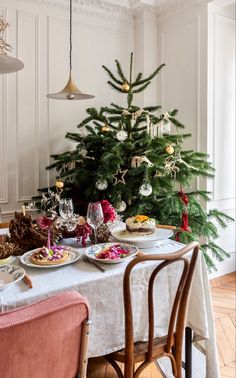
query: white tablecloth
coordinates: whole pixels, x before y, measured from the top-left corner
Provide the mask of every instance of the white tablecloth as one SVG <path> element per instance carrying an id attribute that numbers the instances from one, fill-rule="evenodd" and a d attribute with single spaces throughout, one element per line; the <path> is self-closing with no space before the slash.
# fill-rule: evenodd
<path id="1" fill-rule="evenodd" d="M 110 265 L 102 265 L 107 269 L 104 273 L 99 271 L 92 265 L 79 260 L 73 264 L 58 268 L 48 269 L 40 269 L 23 266 L 33 283 L 33 289 L 29 289 L 23 281 L 13 285 L 0 293 L 0 311 L 5 311 L 34 302 L 62 291 L 75 290 L 87 298 L 90 305 L 92 323 L 89 353 L 89 357 L 100 356 L 123 347 L 124 343 L 124 336 L 122 287 L 124 270 L 127 264 L 126 262 Z M 200 371 L 198 366 L 196 378 L 218 378 L 219 376 L 213 317 L 207 270 L 201 254 L 197 263 L 190 294 L 187 316 L 187 326 L 191 327 L 194 332 L 194 340 L 206 356 L 206 372 Z M 157 321 L 155 325 L 156 335 L 161 336 L 166 333 L 168 322 L 168 315 L 173 298 L 175 285 L 181 272 L 182 264 L 178 263 L 169 266 L 161 272 L 156 284 L 156 297 L 155 304 L 157 312 Z M 136 328 L 135 336 L 136 340 L 144 340 L 147 336 L 146 320 L 147 316 L 146 299 L 143 288 L 148 278 L 148 273 L 153 270 L 153 263 L 145 262 L 139 268 L 135 269 L 132 280 L 133 285 L 134 311 L 134 324 Z M 181 248 L 182 244 L 169 240 L 164 240 L 162 245 L 151 249 L 141 250 L 145 253 L 173 252 Z M 11 263 L 21 265 L 18 257 L 12 259 Z M 75 242 L 71 239 L 68 239 L 71 245 Z M 195 366 L 199 361 L 192 361 Z M 79 250 L 84 254 L 84 249 Z"/>

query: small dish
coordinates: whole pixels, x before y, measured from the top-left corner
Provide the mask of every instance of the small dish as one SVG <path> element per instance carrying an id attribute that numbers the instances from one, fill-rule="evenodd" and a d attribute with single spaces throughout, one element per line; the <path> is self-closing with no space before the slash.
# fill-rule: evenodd
<path id="1" fill-rule="evenodd" d="M 6 264 L 0 266 L 0 291 L 1 291 L 7 288 L 11 285 L 17 282 L 23 278 L 25 274 L 25 270 L 24 269 L 20 267 L 15 265 L 10 265 Z"/>
<path id="2" fill-rule="evenodd" d="M 25 265 L 30 267 L 46 269 L 49 268 L 49 269 L 53 268 L 57 268 L 73 263 L 78 260 L 80 259 L 81 255 L 78 251 L 77 249 L 67 246 L 64 247 L 69 251 L 69 255 L 68 260 L 65 261 L 60 264 L 50 265 L 38 265 L 33 263 L 31 259 L 31 255 L 40 249 L 42 248 L 35 249 L 27 252 L 23 255 L 20 258 L 21 263 Z"/>
<path id="3" fill-rule="evenodd" d="M 129 258 L 135 256 L 138 252 L 139 251 L 137 247 L 136 246 L 124 243 L 103 243 L 101 244 L 97 244 L 90 247 L 85 251 L 85 255 L 90 259 L 97 261 L 101 263 L 112 264 L 120 263 L 127 260 Z M 109 249 L 107 248 L 118 246 L 128 252 L 126 256 L 114 259 L 104 258 L 98 258 L 97 255 L 103 251 Z"/>

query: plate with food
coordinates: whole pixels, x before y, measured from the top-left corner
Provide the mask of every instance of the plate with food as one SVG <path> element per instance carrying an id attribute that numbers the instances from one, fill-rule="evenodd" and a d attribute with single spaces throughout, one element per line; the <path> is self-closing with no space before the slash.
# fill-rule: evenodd
<path id="1" fill-rule="evenodd" d="M 0 291 L 1 291 L 7 288 L 11 285 L 21 280 L 25 275 L 25 271 L 24 269 L 20 267 L 15 265 L 10 265 L 6 264 L 0 266 Z"/>
<path id="2" fill-rule="evenodd" d="M 135 256 L 138 252 L 138 248 L 135 246 L 129 244 L 123 243 L 104 243 L 100 244 L 97 244 L 90 247 L 86 250 L 85 255 L 90 259 L 98 261 L 102 263 L 111 264 L 120 263 L 126 260 L 131 257 Z"/>
<path id="3" fill-rule="evenodd" d="M 32 267 L 41 268 L 55 268 L 67 265 L 72 263 L 78 260 L 82 256 L 76 249 L 69 246 L 61 246 L 55 245 L 50 248 L 44 247 L 40 248 L 27 252 L 23 255 L 20 258 L 21 263 L 28 266 Z"/>
<path id="4" fill-rule="evenodd" d="M 139 247 L 153 246 L 158 245 L 159 241 L 170 238 L 173 234 L 173 230 L 168 229 L 164 228 L 158 228 L 156 224 L 156 220 L 145 215 L 138 215 L 126 219 L 126 222 L 113 230 L 112 235 L 116 240 L 131 243 Z"/>

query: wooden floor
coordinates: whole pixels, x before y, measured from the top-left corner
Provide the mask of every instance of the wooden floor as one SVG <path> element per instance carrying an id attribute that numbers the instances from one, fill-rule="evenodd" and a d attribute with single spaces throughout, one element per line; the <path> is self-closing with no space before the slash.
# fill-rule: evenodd
<path id="1" fill-rule="evenodd" d="M 236 378 L 235 351 L 236 353 L 235 344 L 235 326 L 236 278 L 236 273 L 233 273 L 217 278 L 211 281 L 211 286 L 213 306 L 214 311 L 216 328 L 217 344 L 221 374 L 221 378 Z M 87 378 L 118 378 L 113 368 L 101 358 L 97 359 L 90 359 Z M 142 378 L 162 378 L 161 374 L 159 373 L 155 364 L 154 363 L 139 376 Z"/>
<path id="2" fill-rule="evenodd" d="M 216 332 L 220 369 L 222 378 L 236 378 L 236 361 L 235 355 L 236 351 L 235 347 L 236 333 L 235 315 L 236 307 L 236 272 L 222 277 L 212 280 L 211 285 L 213 307 L 215 318 Z"/>

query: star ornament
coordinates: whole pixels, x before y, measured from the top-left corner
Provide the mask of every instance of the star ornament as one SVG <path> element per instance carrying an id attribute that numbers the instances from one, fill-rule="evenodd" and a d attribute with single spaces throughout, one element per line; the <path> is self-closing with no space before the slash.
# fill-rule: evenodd
<path id="1" fill-rule="evenodd" d="M 120 168 L 114 175 L 114 180 L 115 180 L 114 184 L 117 185 L 118 183 L 122 183 L 124 186 L 126 183 L 124 177 L 128 171 L 128 169 L 124 170 L 120 170 Z"/>

